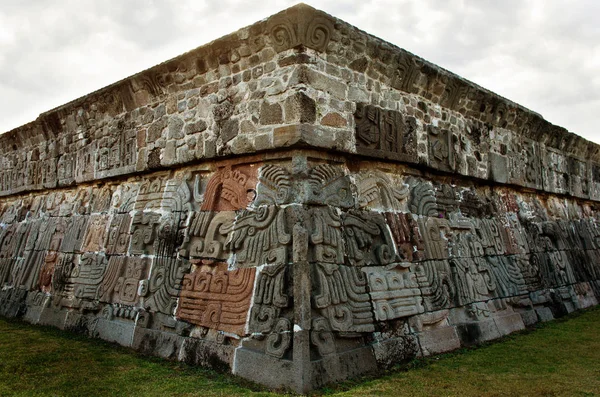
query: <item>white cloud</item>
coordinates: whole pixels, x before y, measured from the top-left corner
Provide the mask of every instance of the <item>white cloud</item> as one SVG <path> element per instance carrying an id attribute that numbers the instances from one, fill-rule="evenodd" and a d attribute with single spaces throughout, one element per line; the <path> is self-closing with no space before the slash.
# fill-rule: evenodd
<path id="1" fill-rule="evenodd" d="M 312 0 L 310 4 L 441 66 L 541 114 L 547 119 L 600 144 L 600 131 L 597 127 L 600 98 L 600 27 L 600 2 L 593 0 L 543 0 L 471 1 L 397 0 L 364 1 Z M 193 0 L 166 1 L 134 0 L 78 1 L 74 0 L 38 1 L 3 0 L 0 17 L 0 131 L 6 131 L 36 118 L 38 114 L 243 27 L 293 5 L 294 1 L 247 2 L 239 0 L 203 1 Z"/>

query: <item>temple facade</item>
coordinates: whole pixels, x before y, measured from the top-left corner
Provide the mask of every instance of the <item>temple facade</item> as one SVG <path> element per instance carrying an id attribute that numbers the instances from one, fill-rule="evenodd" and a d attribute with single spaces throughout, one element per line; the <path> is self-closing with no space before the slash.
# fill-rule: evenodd
<path id="1" fill-rule="evenodd" d="M 163 357 L 224 370 L 271 387 L 306 392 L 325 384 L 385 369 L 403 361 L 482 343 L 597 303 L 600 295 L 600 146 L 550 123 L 537 114 L 327 14 L 300 4 L 227 36 L 43 114 L 34 121 L 0 136 L 0 315 L 82 333 Z"/>

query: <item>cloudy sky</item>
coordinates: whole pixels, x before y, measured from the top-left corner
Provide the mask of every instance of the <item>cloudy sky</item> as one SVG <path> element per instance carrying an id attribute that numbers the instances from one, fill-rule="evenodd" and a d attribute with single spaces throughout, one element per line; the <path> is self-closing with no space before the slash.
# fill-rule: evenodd
<path id="1" fill-rule="evenodd" d="M 541 114 L 544 118 L 600 144 L 600 0 L 376 0 L 307 0 L 306 2 L 422 57 Z M 96 0 L 1 0 L 0 17 L 0 133 L 36 119 L 38 114 L 166 60 L 275 13 L 296 3 L 292 0 L 245 1 L 241 0 Z"/>

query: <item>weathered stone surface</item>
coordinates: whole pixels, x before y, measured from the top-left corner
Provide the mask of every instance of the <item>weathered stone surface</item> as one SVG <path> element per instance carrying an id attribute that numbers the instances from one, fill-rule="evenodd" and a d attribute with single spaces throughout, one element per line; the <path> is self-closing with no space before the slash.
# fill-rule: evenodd
<path id="1" fill-rule="evenodd" d="M 484 342 L 595 304 L 600 300 L 600 147 L 543 120 L 540 116 L 309 6 L 298 5 L 224 38 L 44 114 L 31 123 L 0 136 L 0 315 L 85 333 L 166 358 L 219 368 L 267 385 L 303 392 L 346 378 L 391 367 L 401 361 Z"/>
<path id="2" fill-rule="evenodd" d="M 228 271 L 227 264 L 219 263 L 215 265 L 206 265 L 198 266 L 196 270 L 184 277 L 177 314 L 178 318 L 187 322 L 223 331 L 234 333 L 238 335 L 244 335 L 254 284 L 254 275 L 255 269 L 239 269 Z"/>
<path id="3" fill-rule="evenodd" d="M 277 103 L 271 104 L 265 102 L 261 105 L 260 114 L 260 120 L 261 124 L 265 125 L 274 124 L 281 124 L 283 120 L 283 114 L 281 106 Z"/>

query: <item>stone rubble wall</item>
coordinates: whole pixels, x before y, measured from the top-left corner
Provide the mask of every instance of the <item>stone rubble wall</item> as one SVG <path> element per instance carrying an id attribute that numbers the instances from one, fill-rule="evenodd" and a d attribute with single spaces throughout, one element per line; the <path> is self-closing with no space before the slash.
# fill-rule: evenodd
<path id="1" fill-rule="evenodd" d="M 301 4 L 226 37 L 45 114 L 32 123 L 0 136 L 0 315 L 84 333 L 159 356 L 222 369 L 269 386 L 305 392 L 325 384 L 390 367 L 399 362 L 484 342 L 597 303 L 600 296 L 600 175 L 598 146 L 548 123 L 535 114 L 328 15 Z"/>

